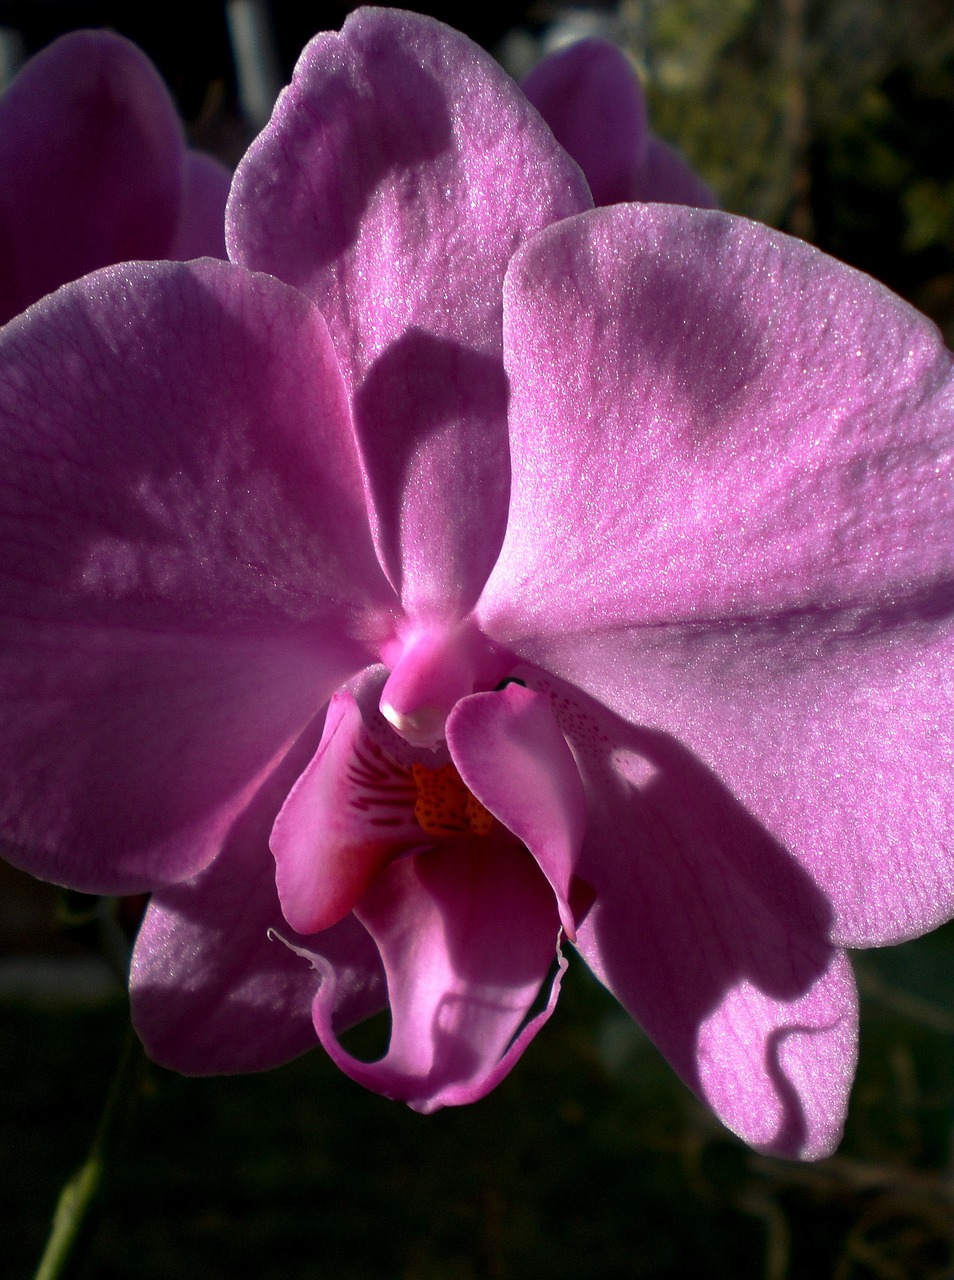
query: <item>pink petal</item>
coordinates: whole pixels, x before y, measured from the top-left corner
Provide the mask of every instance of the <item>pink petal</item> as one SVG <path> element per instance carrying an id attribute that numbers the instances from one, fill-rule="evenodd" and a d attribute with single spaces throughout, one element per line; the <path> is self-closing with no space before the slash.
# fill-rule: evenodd
<path id="1" fill-rule="evenodd" d="M 227 239 L 233 259 L 299 286 L 317 302 L 329 324 L 353 402 L 370 490 L 379 558 L 408 608 L 418 616 L 461 617 L 473 603 L 500 546 L 507 496 L 506 382 L 501 363 L 501 281 L 512 252 L 528 233 L 590 205 L 583 179 L 519 91 L 491 59 L 463 36 L 426 17 L 390 10 L 363 9 L 348 19 L 341 34 L 321 34 L 307 47 L 270 123 L 238 168 L 229 205 Z"/>
<path id="2" fill-rule="evenodd" d="M 950 783 L 954 761 L 954 635 L 939 636 L 932 621 L 853 612 L 756 623 L 728 622 L 703 628 L 659 628 L 647 633 L 568 639 L 562 650 L 548 649 L 547 666 L 595 693 L 629 722 L 672 735 L 715 771 L 741 804 L 804 867 L 831 906 L 830 936 L 841 946 L 868 946 L 900 941 L 932 929 L 954 915 L 954 801 Z"/>
<path id="3" fill-rule="evenodd" d="M 322 1043 L 336 1064 L 356 1082 L 427 1113 L 445 1105 L 462 1105 L 485 1095 L 505 1076 L 555 1006 L 563 960 L 545 1009 L 525 1021 L 557 953 L 559 923 L 551 889 L 530 856 L 514 842 L 465 836 L 443 842 L 435 849 L 395 861 L 377 880 L 356 913 L 377 944 L 386 970 L 392 1027 L 388 1052 L 379 1062 L 362 1063 L 344 1051 L 333 1034 L 329 1015 L 336 1002 L 337 974 L 332 965 L 319 965 L 323 980 L 314 1004 L 315 1026 Z"/>
<path id="4" fill-rule="evenodd" d="M 546 121 L 561 145 L 582 168 L 597 207 L 634 199 L 633 185 L 643 165 L 647 144 L 647 111 L 641 85 L 626 55 L 612 43 L 601 39 L 584 39 L 546 57 L 521 81 L 521 88 Z"/>
<path id="5" fill-rule="evenodd" d="M 414 819 L 416 792 L 412 779 L 383 751 L 366 730 L 360 708 L 351 692 L 340 691 L 331 699 L 319 748 L 287 797 L 275 823 L 270 842 L 276 861 L 278 891 L 285 919 L 299 932 L 309 934 L 329 927 L 352 911 L 375 877 L 400 851 L 430 842 Z"/>
<path id="6" fill-rule="evenodd" d="M 55 288 L 101 266 L 128 259 L 166 257 L 178 221 L 182 192 L 183 134 L 174 105 L 154 66 L 131 42 L 107 32 L 76 32 L 62 37 L 26 64 L 0 102 L 0 324 Z"/>
<path id="7" fill-rule="evenodd" d="M 706 209 L 718 208 L 718 201 L 713 191 L 695 172 L 677 150 L 661 139 L 649 136 L 642 166 L 634 176 L 628 200 L 670 203 Z"/>
<path id="8" fill-rule="evenodd" d="M 513 262 L 507 285 L 507 347 L 511 381 L 512 499 L 507 538 L 479 610 L 491 635 L 523 635 L 750 616 L 912 598 L 951 571 L 954 488 L 948 483 L 954 394 L 950 359 L 935 326 L 874 281 L 795 240 L 730 215 L 671 207 L 628 206 L 595 211 L 542 233 Z"/>
<path id="9" fill-rule="evenodd" d="M 689 1085 L 705 1098 L 724 1122 L 749 1143 L 779 1155 L 816 1158 L 833 1150 L 840 1134 L 855 1062 L 857 1030 L 856 996 L 849 964 L 827 941 L 830 912 L 824 897 L 794 860 L 745 810 L 720 781 L 684 748 L 661 732 L 631 726 L 557 681 L 527 675 L 552 708 L 573 746 L 587 794 L 587 831 L 578 870 L 594 889 L 594 906 L 579 927 L 578 946 L 587 962 L 648 1032 Z"/>
<path id="10" fill-rule="evenodd" d="M 92 890 L 131 892 L 184 878 L 208 863 L 251 794 L 344 677 L 368 663 L 375 629 L 389 625 L 390 594 L 373 557 L 344 395 L 322 319 L 302 296 L 273 280 L 210 261 L 109 268 L 44 300 L 0 333 L 0 465 L 5 480 L 0 503 L 0 686 L 2 690 L 0 827 L 12 860 L 43 877 Z"/>
<path id="11" fill-rule="evenodd" d="M 645 100 L 640 82 L 628 58 L 616 45 L 601 39 L 585 39 L 547 57 L 521 82 L 521 88 L 549 125 L 562 146 L 582 168 L 597 206 L 633 201 L 667 202 L 707 208 L 716 207 L 714 194 L 673 147 L 649 134 Z"/>
<path id="12" fill-rule="evenodd" d="M 954 404 L 950 358 L 933 326 L 879 285 L 795 241 L 725 215 L 667 208 L 603 210 L 543 234 L 516 262 L 509 284 L 508 336 L 513 384 L 514 483 L 508 537 L 478 613 L 491 637 L 592 692 L 629 721 L 674 734 L 719 775 L 748 810 L 808 869 L 834 906 L 832 936 L 844 945 L 893 941 L 931 928 L 954 912 L 951 635 L 954 490 L 950 482 Z"/>
<path id="13" fill-rule="evenodd" d="M 131 972 L 131 995 L 134 1024 L 152 1059 L 186 1074 L 253 1071 L 278 1065 L 318 1045 L 309 1009 L 319 980 L 293 947 L 317 946 L 325 960 L 334 964 L 338 978 L 333 1021 L 340 1030 L 380 1009 L 384 1002 L 384 984 L 377 953 L 365 930 L 351 917 L 314 940 L 292 934 L 282 917 L 274 885 L 274 866 L 266 844 L 273 815 L 300 765 L 300 751 L 267 784 L 229 834 L 219 858 L 192 881 L 159 891 L 153 898 L 137 940 Z"/>
<path id="14" fill-rule="evenodd" d="M 225 209 L 232 178 L 231 172 L 217 160 L 200 152 L 190 151 L 184 156 L 184 180 L 179 221 L 174 240 L 165 256 L 182 261 L 207 256 L 223 259 L 227 257 L 225 242 Z"/>
<path id="15" fill-rule="evenodd" d="M 584 798 L 579 773 L 569 748 L 551 712 L 547 698 L 515 683 L 500 691 L 473 695 L 459 701 L 447 724 L 447 746 L 465 784 L 481 803 L 530 850 L 554 891 L 566 937 L 575 942 L 576 930 L 574 910 L 583 888 L 574 880 L 584 828 Z"/>

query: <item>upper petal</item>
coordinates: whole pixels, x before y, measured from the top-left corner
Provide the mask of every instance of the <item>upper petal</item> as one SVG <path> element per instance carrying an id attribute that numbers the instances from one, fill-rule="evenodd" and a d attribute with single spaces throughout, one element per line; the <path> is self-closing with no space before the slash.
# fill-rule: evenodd
<path id="1" fill-rule="evenodd" d="M 583 178 L 518 90 L 492 59 L 463 36 L 428 18 L 392 10 L 364 9 L 349 18 L 341 34 L 320 34 L 306 49 L 270 123 L 238 168 L 229 206 L 228 242 L 232 259 L 298 285 L 318 303 L 329 324 L 350 392 L 373 505 L 375 535 L 381 561 L 408 608 L 417 613 L 461 617 L 472 605 L 498 550 L 505 520 L 508 479 L 505 378 L 501 360 L 501 285 L 508 260 L 526 235 L 591 203 Z"/>
<path id="2" fill-rule="evenodd" d="M 173 259 L 185 261 L 195 258 L 209 256 L 223 259 L 227 257 L 225 242 L 225 209 L 233 174 L 221 163 L 211 156 L 195 151 L 188 151 L 184 158 L 184 177 L 179 219 L 174 240 L 165 256 Z"/>
<path id="3" fill-rule="evenodd" d="M 167 257 L 176 230 L 182 198 L 184 139 L 174 104 L 154 66 L 131 42 L 109 32 L 81 32 L 66 34 L 26 64 L 0 102 L 0 324 L 48 292 L 99 267 L 128 259 Z"/>
<path id="4" fill-rule="evenodd" d="M 634 199 L 632 184 L 643 163 L 648 139 L 646 104 L 641 85 L 626 55 L 608 40 L 584 39 L 546 57 L 521 82 L 521 89 L 545 119 L 559 142 L 582 168 L 597 207 Z"/>
<path id="5" fill-rule="evenodd" d="M 305 297 L 275 281 L 207 260 L 205 263 L 115 266 L 61 291 L 4 327 L 0 341 L 0 560 L 0 651 L 2 834 L 18 863 L 48 878 L 94 890 L 127 891 L 180 879 L 208 863 L 247 798 L 344 677 L 366 664 L 374 643 L 375 616 L 386 613 L 392 597 L 373 556 L 344 393 L 322 319 Z"/>
<path id="6" fill-rule="evenodd" d="M 540 234 L 516 257 L 508 277 L 506 335 L 511 381 L 512 498 L 507 536 L 477 613 L 489 635 L 515 648 L 518 637 L 683 620 L 772 615 L 783 611 L 917 600 L 951 580 L 954 523 L 952 362 L 935 326 L 877 283 L 794 239 L 726 214 L 664 206 L 620 206 L 580 216 Z"/>

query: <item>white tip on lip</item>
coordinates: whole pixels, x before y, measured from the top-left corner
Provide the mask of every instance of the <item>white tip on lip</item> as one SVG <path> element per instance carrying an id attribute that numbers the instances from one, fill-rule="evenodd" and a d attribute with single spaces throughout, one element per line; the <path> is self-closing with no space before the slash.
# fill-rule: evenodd
<path id="1" fill-rule="evenodd" d="M 416 708 L 412 714 L 401 713 L 388 703 L 382 702 L 380 706 L 381 713 L 388 722 L 411 746 L 422 747 L 435 747 L 443 744 L 446 718 L 446 711 L 438 706 L 427 705 Z"/>

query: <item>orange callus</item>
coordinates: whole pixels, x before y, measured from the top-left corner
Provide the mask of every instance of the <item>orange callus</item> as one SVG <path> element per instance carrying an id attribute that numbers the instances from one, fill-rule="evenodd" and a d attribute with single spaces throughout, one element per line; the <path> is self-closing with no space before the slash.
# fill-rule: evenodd
<path id="1" fill-rule="evenodd" d="M 434 768 L 415 762 L 410 767 L 417 790 L 417 797 L 414 807 L 415 820 L 427 834 L 438 837 L 465 834 L 485 836 L 490 832 L 494 821 L 493 816 L 466 787 L 454 765 L 450 763 Z"/>

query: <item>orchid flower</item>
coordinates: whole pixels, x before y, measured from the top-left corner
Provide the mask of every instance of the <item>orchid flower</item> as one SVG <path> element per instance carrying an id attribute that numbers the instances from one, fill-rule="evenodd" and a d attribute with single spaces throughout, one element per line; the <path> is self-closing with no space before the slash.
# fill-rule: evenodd
<path id="1" fill-rule="evenodd" d="M 27 62 L 0 101 L 0 324 L 56 288 L 95 269 L 132 258 L 225 257 L 224 212 L 230 181 L 228 170 L 210 157 L 186 149 L 182 126 L 171 98 L 152 63 L 130 41 L 108 32 L 82 31 L 63 36 Z"/>
<path id="2" fill-rule="evenodd" d="M 717 207 L 714 194 L 673 147 L 649 132 L 646 101 L 638 78 L 624 52 L 607 40 L 588 37 L 546 56 L 521 82 L 521 88 L 548 123 L 559 143 L 583 169 L 596 206 L 635 201 L 675 203 L 703 208 Z"/>
<path id="3" fill-rule="evenodd" d="M 725 213 L 652 203 L 594 209 L 583 176 L 515 84 L 470 41 L 430 18 L 368 8 L 308 45 L 270 123 L 238 167 L 227 212 L 229 261 L 110 266 L 44 299 L 0 333 L 0 831 L 11 860 L 42 877 L 92 892 L 154 891 L 131 965 L 134 1021 L 154 1058 L 191 1074 L 271 1067 L 319 1042 L 350 1077 L 423 1111 L 479 1098 L 504 1076 L 553 1011 L 570 944 L 646 1030 L 682 1077 L 746 1141 L 774 1153 L 817 1158 L 838 1142 L 857 1051 L 857 994 L 845 949 L 909 939 L 954 915 L 952 358 L 934 326 L 879 284 L 801 242 Z M 339 1042 L 340 1029 L 388 1003 L 390 1046 L 378 1062 L 358 1061 Z"/>

